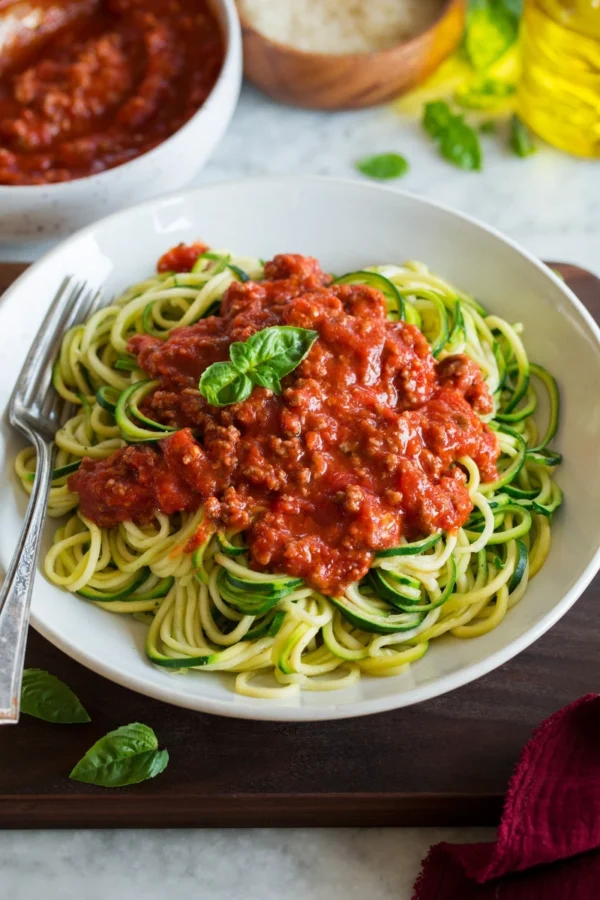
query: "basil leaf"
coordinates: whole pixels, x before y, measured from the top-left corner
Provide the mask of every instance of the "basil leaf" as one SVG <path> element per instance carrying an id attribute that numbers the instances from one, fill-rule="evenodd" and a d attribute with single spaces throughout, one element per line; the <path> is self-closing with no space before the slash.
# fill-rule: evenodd
<path id="1" fill-rule="evenodd" d="M 229 349 L 231 362 L 215 363 L 206 369 L 199 382 L 199 390 L 211 405 L 223 406 L 242 401 L 249 397 L 254 385 L 262 386 L 280 394 L 281 390 L 280 379 L 295 369 L 306 356 L 318 336 L 318 332 L 290 326 L 273 326 L 257 332 L 245 341 L 232 343 Z"/>
<path id="2" fill-rule="evenodd" d="M 236 342 L 230 345 L 230 355 L 233 365 L 241 372 L 246 372 L 252 379 L 252 370 L 266 364 L 280 379 L 294 370 L 306 356 L 318 336 L 318 332 L 291 326 L 273 326 L 257 332 L 244 342 Z"/>
<path id="3" fill-rule="evenodd" d="M 513 95 L 516 90 L 516 85 L 508 81 L 487 77 L 481 77 L 472 80 L 461 86 L 455 91 L 455 101 L 461 106 L 468 109 L 476 109 L 483 110 L 492 108 L 501 104 L 503 100 Z"/>
<path id="4" fill-rule="evenodd" d="M 356 169 L 363 174 L 371 178 L 381 180 L 386 180 L 399 178 L 405 175 L 409 169 L 409 165 L 406 159 L 400 155 L 395 153 L 385 153 L 377 155 L 366 157 L 356 163 Z"/>
<path id="5" fill-rule="evenodd" d="M 477 133 L 465 123 L 457 123 L 450 133 L 443 138 L 440 145 L 442 155 L 459 167 L 465 170 L 478 171 L 482 170 L 482 154 Z"/>
<path id="6" fill-rule="evenodd" d="M 86 723 L 90 721 L 89 715 L 77 697 L 70 688 L 55 676 L 41 669 L 24 669 L 21 692 L 21 712 L 48 722 L 64 724 Z"/>
<path id="7" fill-rule="evenodd" d="M 276 394 L 281 394 L 282 390 L 279 377 L 275 371 L 267 364 L 263 364 L 252 370 L 249 376 L 254 384 L 271 390 Z"/>
<path id="8" fill-rule="evenodd" d="M 511 121 L 511 126 L 509 143 L 511 148 L 515 154 L 521 157 L 526 157 L 535 153 L 537 148 L 534 143 L 530 132 L 526 125 L 515 115 Z"/>
<path id="9" fill-rule="evenodd" d="M 139 783 L 158 775 L 166 768 L 169 757 L 167 750 L 158 750 L 158 742 L 154 731 L 147 726 L 139 723 L 132 723 L 110 732 L 95 743 L 73 769 L 69 777 L 76 781 L 107 787 L 118 787 Z"/>
<path id="10" fill-rule="evenodd" d="M 209 403 L 215 406 L 224 406 L 243 401 L 249 397 L 252 390 L 252 382 L 246 375 L 241 372 L 230 362 L 220 362 L 211 365 L 202 374 L 199 384 L 199 389 L 201 393 Z"/>
<path id="11" fill-rule="evenodd" d="M 423 122 L 423 126 L 432 138 L 436 139 L 440 139 L 451 126 L 453 115 L 448 104 L 442 100 L 427 102 L 424 107 Z"/>
<path id="12" fill-rule="evenodd" d="M 479 71 L 487 69 L 501 57 L 516 42 L 518 30 L 518 15 L 515 3 L 504 0 L 471 0 L 467 20 L 464 44 L 467 56 L 475 69 Z"/>
<path id="13" fill-rule="evenodd" d="M 459 167 L 468 170 L 482 170 L 482 153 L 477 132 L 465 122 L 463 116 L 453 113 L 445 101 L 440 100 L 427 103 L 424 108 L 423 125 L 425 129 L 439 144 L 441 154 L 447 159 Z"/>

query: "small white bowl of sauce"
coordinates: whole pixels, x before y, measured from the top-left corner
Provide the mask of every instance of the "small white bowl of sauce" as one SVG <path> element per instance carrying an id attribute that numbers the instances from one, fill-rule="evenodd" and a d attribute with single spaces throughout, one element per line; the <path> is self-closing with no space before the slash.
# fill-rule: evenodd
<path id="1" fill-rule="evenodd" d="M 239 24 L 233 0 L 101 0 L 66 0 L 59 9 L 49 0 L 0 1 L 0 241 L 13 242 L 66 235 L 100 217 L 137 201 L 183 187 L 207 160 L 227 128 L 238 99 L 241 80 L 242 60 Z"/>

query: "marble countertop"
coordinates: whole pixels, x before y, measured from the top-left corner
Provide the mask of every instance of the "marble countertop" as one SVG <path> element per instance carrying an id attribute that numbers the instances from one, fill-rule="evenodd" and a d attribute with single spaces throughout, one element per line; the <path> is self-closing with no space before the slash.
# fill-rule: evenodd
<path id="1" fill-rule="evenodd" d="M 440 841 L 483 841 L 493 839 L 492 829 L 349 829 L 211 830 L 0 832 L 0 897 L 12 900 L 128 900 L 164 900 L 170 896 L 192 900 L 314 900 L 409 900 L 420 862 L 431 844 Z"/>
<path id="2" fill-rule="evenodd" d="M 284 896 L 290 900 L 353 900 L 367 896 L 372 900 L 409 900 L 420 861 L 431 844 L 440 840 L 461 841 L 491 840 L 491 829 L 329 829 L 303 830 L 32 832 L 0 832 L 0 897 L 15 900 L 106 900 L 127 900 L 137 895 L 153 900 L 172 894 L 195 898 L 263 900 Z M 600 274 L 600 165 L 565 156 L 545 147 L 528 159 L 519 159 L 504 149 L 498 135 L 485 139 L 485 167 L 482 173 L 462 172 L 443 161 L 423 135 L 417 121 L 401 116 L 393 106 L 351 113 L 323 114 L 283 108 L 246 87 L 229 132 L 209 163 L 194 182 L 199 184 L 261 174 L 316 174 L 355 177 L 354 162 L 364 155 L 387 151 L 401 152 L 411 163 L 410 172 L 398 185 L 407 190 L 448 204 L 502 230 L 541 258 L 576 263 Z M 0 246 L 0 259 L 35 259 L 48 245 Z"/>

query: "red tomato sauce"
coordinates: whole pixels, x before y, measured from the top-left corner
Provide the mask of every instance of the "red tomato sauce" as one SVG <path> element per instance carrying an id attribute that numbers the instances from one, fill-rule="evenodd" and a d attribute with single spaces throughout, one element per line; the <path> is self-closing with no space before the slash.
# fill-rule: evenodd
<path id="1" fill-rule="evenodd" d="M 191 271 L 199 256 L 208 250 L 207 245 L 198 242 L 190 245 L 180 244 L 172 248 L 161 256 L 157 264 L 157 272 L 161 273 L 170 272 L 182 273 Z"/>
<path id="2" fill-rule="evenodd" d="M 16 7 L 30 4 L 37 28 L 27 31 L 23 17 L 21 29 L 6 50 L 0 68 L 0 185 L 28 185 L 60 182 L 95 174 L 124 163 L 155 147 L 180 128 L 205 101 L 218 76 L 223 60 L 223 42 L 216 22 L 205 0 L 64 0 L 64 9 L 53 0 L 22 0 Z M 11 28 L 11 6 L 0 12 L 0 27 Z"/>
<path id="3" fill-rule="evenodd" d="M 377 551 L 440 530 L 452 532 L 464 524 L 472 509 L 464 471 L 455 461 L 467 454 L 475 460 L 485 481 L 497 477 L 496 463 L 499 453 L 496 437 L 478 415 L 492 410 L 492 401 L 478 367 L 462 355 L 436 362 L 423 335 L 415 326 L 386 319 L 383 295 L 364 285 L 333 285 L 314 259 L 282 254 L 266 265 L 264 282 L 233 283 L 224 296 L 220 315 L 173 331 L 165 342 L 147 335 L 134 335 L 128 346 L 148 375 L 160 381 L 160 386 L 144 404 L 145 413 L 156 420 L 182 429 L 154 446 L 130 446 L 103 461 L 85 460 L 68 483 L 79 494 L 82 513 L 103 527 L 125 520 L 147 521 L 158 508 L 168 514 L 204 505 L 205 517 L 198 541 L 213 529 L 245 529 L 253 567 L 300 576 L 317 589 L 335 596 L 366 573 Z M 279 324 L 315 329 L 320 335 L 299 367 L 283 379 L 281 397 L 257 387 L 246 401 L 219 409 L 209 405 L 198 391 L 198 378 L 210 363 L 228 358 L 229 343 L 246 339 L 261 328 Z"/>

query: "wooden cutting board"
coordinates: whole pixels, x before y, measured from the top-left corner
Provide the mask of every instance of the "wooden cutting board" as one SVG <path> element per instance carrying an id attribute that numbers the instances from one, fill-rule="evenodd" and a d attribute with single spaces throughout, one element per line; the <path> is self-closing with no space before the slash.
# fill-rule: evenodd
<path id="1" fill-rule="evenodd" d="M 512 661 L 460 690 L 410 708 L 354 720 L 299 724 L 240 721 L 205 715 L 173 707 L 124 689 L 81 667 L 31 630 L 26 665 L 48 669 L 72 687 L 87 707 L 93 722 L 78 726 L 56 726 L 23 715 L 19 726 L 0 728 L 0 826 L 10 828 L 425 825 L 492 824 L 498 822 L 504 791 L 520 750 L 535 726 L 550 713 L 586 692 L 599 690 L 600 580 L 596 580 L 568 614 L 547 634 Z M 172 757 L 166 772 L 154 781 L 114 791 L 70 782 L 67 773 L 93 742 L 109 730 L 136 720 L 152 726 Z M 600 320 L 600 279 L 577 267 L 561 264 L 558 268 L 594 315 Z M 24 269 L 23 265 L 0 264 L 0 292 Z"/>

